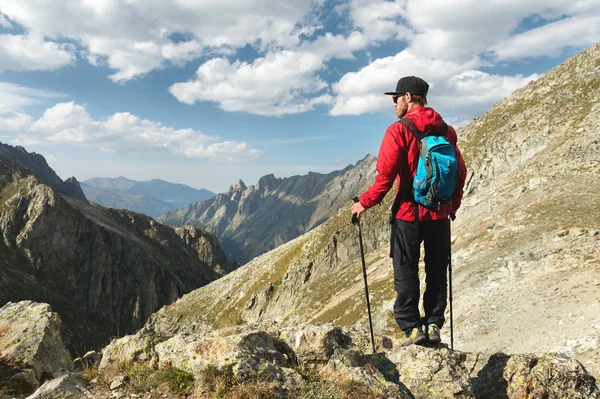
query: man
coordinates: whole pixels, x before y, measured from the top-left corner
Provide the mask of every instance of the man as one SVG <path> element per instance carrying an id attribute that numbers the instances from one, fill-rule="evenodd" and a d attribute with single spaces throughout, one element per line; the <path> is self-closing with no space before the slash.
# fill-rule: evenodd
<path id="1" fill-rule="evenodd" d="M 387 128 L 380 149 L 376 167 L 378 172 L 374 184 L 364 192 L 352 207 L 351 212 L 359 218 L 361 213 L 381 202 L 397 178 L 397 202 L 399 206 L 392 224 L 392 248 L 394 275 L 394 285 L 397 296 L 394 306 L 394 318 L 404 334 L 402 341 L 403 345 L 441 342 L 440 331 L 445 321 L 444 314 L 447 303 L 447 270 L 450 241 L 449 216 L 460 208 L 466 174 L 466 166 L 456 145 L 457 135 L 453 127 L 447 126 L 446 138 L 455 147 L 458 166 L 458 176 L 451 203 L 435 209 L 429 209 L 415 202 L 412 190 L 414 177 L 417 171 L 420 143 L 403 123 L 399 121 Z M 392 96 L 398 118 L 410 118 L 421 132 L 434 130 L 439 131 L 444 123 L 440 115 L 431 108 L 426 107 L 429 85 L 421 78 L 410 76 L 399 79 L 395 92 L 384 93 Z M 421 242 L 424 242 L 426 281 L 426 290 L 423 297 L 424 317 L 420 317 L 418 306 L 420 297 L 418 269 Z"/>

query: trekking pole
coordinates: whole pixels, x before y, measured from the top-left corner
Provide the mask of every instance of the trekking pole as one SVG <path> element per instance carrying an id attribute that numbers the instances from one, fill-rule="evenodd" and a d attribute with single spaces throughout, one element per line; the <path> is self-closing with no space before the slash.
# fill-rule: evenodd
<path id="1" fill-rule="evenodd" d="M 365 286 L 366 298 L 369 321 L 370 330 L 372 346 L 373 354 L 376 353 L 374 340 L 374 336 L 372 322 L 370 304 L 366 269 L 364 253 L 362 236 L 360 220 L 354 213 L 352 219 L 352 224 L 358 225 L 359 245 L 361 255 L 363 274 L 364 282 Z M 358 197 L 356 197 L 353 199 L 355 203 L 358 202 Z"/>
<path id="2" fill-rule="evenodd" d="M 448 260 L 449 276 L 449 291 L 450 313 L 450 318 L 451 340 L 451 350 L 453 350 L 453 343 L 454 339 L 453 328 L 453 308 L 452 285 L 452 261 L 451 238 L 451 221 L 455 220 L 456 217 L 453 211 L 450 213 L 449 230 L 449 256 Z"/>

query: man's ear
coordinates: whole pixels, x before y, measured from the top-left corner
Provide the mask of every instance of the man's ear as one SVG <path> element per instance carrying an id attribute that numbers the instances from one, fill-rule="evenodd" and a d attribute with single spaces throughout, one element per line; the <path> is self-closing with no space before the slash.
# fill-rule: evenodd
<path id="1" fill-rule="evenodd" d="M 412 94 L 409 92 L 405 93 L 406 97 L 407 95 L 408 103 L 410 103 L 412 102 Z"/>

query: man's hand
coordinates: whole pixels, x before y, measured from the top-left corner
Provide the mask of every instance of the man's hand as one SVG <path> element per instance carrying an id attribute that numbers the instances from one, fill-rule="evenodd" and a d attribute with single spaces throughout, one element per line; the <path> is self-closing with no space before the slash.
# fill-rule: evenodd
<path id="1" fill-rule="evenodd" d="M 355 202 L 352 207 L 351 210 L 351 212 L 354 217 L 355 214 L 357 218 L 360 218 L 360 214 L 365 211 L 365 208 L 359 203 L 361 202 Z"/>

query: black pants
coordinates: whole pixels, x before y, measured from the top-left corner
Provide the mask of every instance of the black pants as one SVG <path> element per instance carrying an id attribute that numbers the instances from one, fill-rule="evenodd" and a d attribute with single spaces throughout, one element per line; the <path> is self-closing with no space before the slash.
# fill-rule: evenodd
<path id="1" fill-rule="evenodd" d="M 394 317 L 400 328 L 405 331 L 409 330 L 420 325 L 435 324 L 441 328 L 445 320 L 444 313 L 447 303 L 447 270 L 450 245 L 449 219 L 434 220 L 415 223 L 397 220 L 393 226 L 393 253 L 394 285 L 397 296 L 394 306 Z M 420 296 L 418 269 L 421 242 L 424 242 L 425 258 L 426 288 L 423 300 L 425 315 L 421 319 L 418 307 Z"/>

